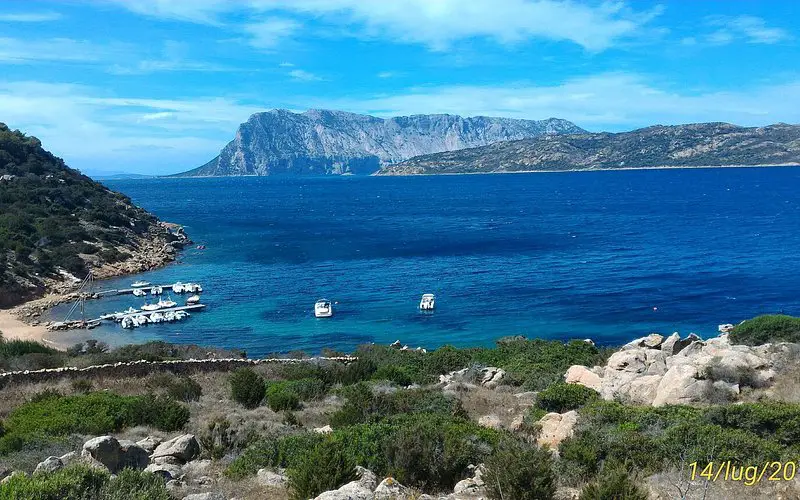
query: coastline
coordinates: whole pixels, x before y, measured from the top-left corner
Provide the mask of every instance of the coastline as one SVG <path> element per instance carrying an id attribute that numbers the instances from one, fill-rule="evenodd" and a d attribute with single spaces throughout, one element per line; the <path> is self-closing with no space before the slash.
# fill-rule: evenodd
<path id="1" fill-rule="evenodd" d="M 41 314 L 51 308 L 62 303 L 75 300 L 79 297 L 74 283 L 66 278 L 62 281 L 53 281 L 49 283 L 45 295 L 25 301 L 13 307 L 0 310 L 0 332 L 4 340 L 26 340 L 40 342 L 59 350 L 65 350 L 70 346 L 59 341 L 51 335 L 56 333 L 47 329 L 47 324 L 40 321 Z M 132 275 L 165 266 L 175 261 L 179 250 L 192 241 L 184 233 L 181 225 L 160 221 L 151 228 L 147 236 L 141 237 L 136 243 L 136 251 L 132 252 L 131 257 L 121 262 L 90 266 L 92 272 L 97 279 L 107 279 L 120 276 Z"/>

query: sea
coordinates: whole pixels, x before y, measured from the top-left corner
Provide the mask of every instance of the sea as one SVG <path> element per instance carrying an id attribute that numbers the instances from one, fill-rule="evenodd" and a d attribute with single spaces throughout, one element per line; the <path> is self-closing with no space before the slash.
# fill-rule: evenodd
<path id="1" fill-rule="evenodd" d="M 513 335 L 550 339 L 591 339 L 602 345 L 616 345 L 653 332 L 716 336 L 719 324 L 737 322 L 764 313 L 800 314 L 800 167 L 726 168 L 392 177 L 306 177 L 172 178 L 105 181 L 106 185 L 125 194 L 163 220 L 182 224 L 195 243 L 181 253 L 177 263 L 154 271 L 96 283 L 99 289 L 125 288 L 138 279 L 158 283 L 201 282 L 206 309 L 181 322 L 124 330 L 112 322 L 94 330 L 53 333 L 59 341 L 69 343 L 94 338 L 116 345 L 155 339 L 244 350 L 250 357 L 301 350 L 314 354 L 326 347 L 347 352 L 365 343 L 388 344 L 397 340 L 410 347 L 489 346 L 501 337 Z M 89 317 L 142 305 L 141 299 L 128 294 L 85 303 Z M 312 306 L 319 297 L 334 301 L 334 317 L 315 319 Z M 434 313 L 420 312 L 417 305 L 423 292 L 437 295 Z M 68 303 L 49 312 L 51 319 L 63 319 Z M 186 296 L 172 295 L 181 304 Z"/>

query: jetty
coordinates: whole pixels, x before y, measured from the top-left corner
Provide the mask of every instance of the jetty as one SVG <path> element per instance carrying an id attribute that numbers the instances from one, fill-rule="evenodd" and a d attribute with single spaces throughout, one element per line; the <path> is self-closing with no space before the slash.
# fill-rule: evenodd
<path id="1" fill-rule="evenodd" d="M 176 283 L 161 285 L 150 285 L 120 289 L 113 289 L 103 290 L 95 292 L 96 295 L 101 296 L 133 294 L 135 290 L 141 290 L 145 292 L 150 292 L 150 290 L 154 288 L 161 289 L 165 291 L 172 291 L 175 293 L 193 293 L 193 291 L 186 289 L 182 291 L 177 291 L 176 287 L 179 289 L 188 285 L 200 286 L 194 283 L 188 283 L 176 282 Z M 202 291 L 201 287 L 198 291 Z"/>

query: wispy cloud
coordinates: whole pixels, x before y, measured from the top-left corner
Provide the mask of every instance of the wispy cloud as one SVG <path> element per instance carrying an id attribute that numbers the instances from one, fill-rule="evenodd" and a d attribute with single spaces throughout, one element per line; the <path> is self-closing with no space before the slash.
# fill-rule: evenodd
<path id="1" fill-rule="evenodd" d="M 263 106 L 243 103 L 233 99 L 214 97 L 186 99 L 155 99 L 107 96 L 105 91 L 94 87 L 66 84 L 52 84 L 24 81 L 20 82 L 0 82 L 0 108 L 3 112 L 3 121 L 13 128 L 19 128 L 40 138 L 48 148 L 77 168 L 114 168 L 133 172 L 166 173 L 175 172 L 198 165 L 213 157 L 232 135 L 238 125 L 252 113 L 263 110 Z"/>
<path id="2" fill-rule="evenodd" d="M 399 75 L 397 72 L 391 71 L 383 71 L 376 74 L 377 77 L 383 79 L 393 78 Z"/>
<path id="3" fill-rule="evenodd" d="M 4 13 L 0 12 L 0 22 L 15 23 L 34 23 L 55 21 L 61 19 L 62 17 L 60 13 L 52 11 L 43 11 L 39 12 L 16 12 L 18 13 L 8 12 Z"/>
<path id="4" fill-rule="evenodd" d="M 296 65 L 290 62 L 282 62 L 277 66 L 282 67 L 293 67 Z"/>
<path id="5" fill-rule="evenodd" d="M 39 61 L 52 62 L 58 61 L 67 62 L 88 62 L 100 60 L 111 52 L 115 52 L 117 48 L 109 46 L 101 46 L 85 40 L 76 40 L 68 38 L 22 39 L 6 37 L 0 37 L 0 63 L 27 63 Z"/>
<path id="6" fill-rule="evenodd" d="M 541 39 L 573 42 L 591 51 L 602 51 L 625 39 L 645 34 L 647 25 L 661 13 L 660 7 L 639 12 L 619 1 L 588 4 L 565 0 L 437 0 L 403 0 L 381 1 L 347 0 L 252 0 L 242 3 L 225 0 L 195 0 L 191 2 L 177 2 L 166 0 L 112 0 L 117 4 L 139 14 L 162 18 L 204 23 L 222 23 L 226 15 L 290 14 L 345 27 L 345 32 L 369 38 L 380 38 L 402 43 L 423 44 L 435 50 L 445 50 L 457 41 L 477 37 L 491 39 L 503 44 L 511 44 L 532 39 Z M 255 45 L 268 49 L 298 29 L 300 21 L 275 18 L 264 22 L 245 26 Z"/>
<path id="7" fill-rule="evenodd" d="M 792 38 L 789 32 L 781 28 L 768 26 L 764 19 L 752 16 L 724 17 L 716 16 L 708 19 L 708 25 L 718 28 L 705 37 L 708 42 L 715 45 L 726 45 L 738 40 L 756 44 L 772 44 L 787 40 Z"/>
<path id="8" fill-rule="evenodd" d="M 261 49 L 274 49 L 279 43 L 295 34 L 301 28 L 301 24 L 294 20 L 281 18 L 270 18 L 257 23 L 248 24 L 244 26 L 244 31 L 249 35 L 248 42 L 254 47 Z"/>
<path id="9" fill-rule="evenodd" d="M 657 79 L 629 73 L 606 73 L 567 81 L 559 85 L 543 86 L 514 82 L 503 85 L 475 86 L 466 85 L 413 88 L 393 96 L 379 96 L 363 99 L 342 99 L 330 101 L 307 100 L 308 105 L 343 109 L 386 116 L 407 115 L 422 113 L 448 113 L 474 116 L 481 115 L 539 119 L 549 117 L 565 118 L 592 129 L 625 130 L 657 123 L 670 124 L 711 121 L 727 121 L 743 125 L 761 125 L 781 121 L 793 123 L 800 123 L 800 80 L 733 91 L 692 92 L 667 88 Z"/>
<path id="10" fill-rule="evenodd" d="M 296 69 L 288 72 L 289 75 L 292 79 L 302 81 L 322 81 L 323 78 L 313 73 L 300 69 Z"/>

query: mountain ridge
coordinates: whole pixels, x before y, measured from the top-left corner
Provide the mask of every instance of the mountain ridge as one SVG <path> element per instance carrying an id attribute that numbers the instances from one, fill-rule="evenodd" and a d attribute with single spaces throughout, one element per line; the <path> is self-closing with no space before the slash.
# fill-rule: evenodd
<path id="1" fill-rule="evenodd" d="M 234 140 L 227 144 L 216 158 L 195 169 L 174 175 L 178 177 L 208 176 L 372 174 L 385 165 L 396 163 L 417 155 L 483 145 L 505 140 L 521 139 L 546 134 L 586 132 L 574 124 L 563 119 L 529 120 L 479 116 L 466 118 L 451 114 L 415 115 L 386 118 L 335 110 L 313 109 L 298 114 L 283 108 L 252 114 L 247 121 L 239 126 Z"/>
<path id="2" fill-rule="evenodd" d="M 760 127 L 744 127 L 721 122 L 675 125 L 655 125 L 627 132 L 612 133 L 608 132 L 552 135 L 543 137 L 503 142 L 474 148 L 418 156 L 397 164 L 384 167 L 375 175 L 405 175 L 463 173 L 492 173 L 537 171 L 604 170 L 643 168 L 791 165 L 800 164 L 800 126 L 781 123 Z"/>

